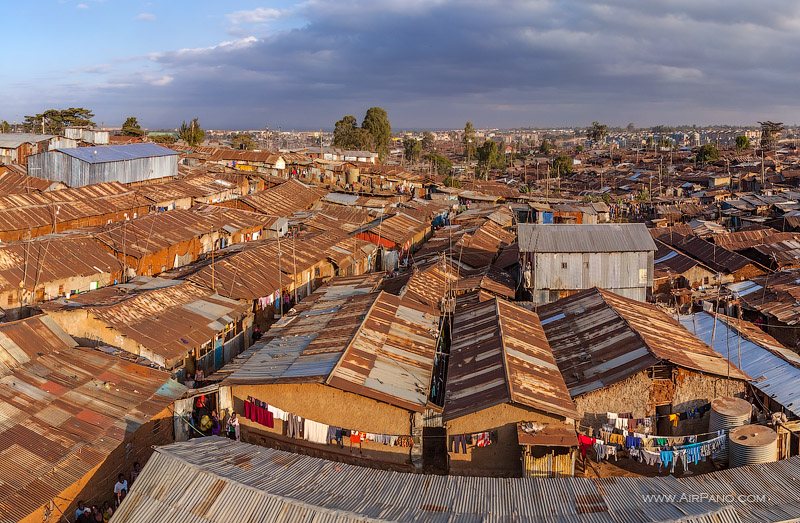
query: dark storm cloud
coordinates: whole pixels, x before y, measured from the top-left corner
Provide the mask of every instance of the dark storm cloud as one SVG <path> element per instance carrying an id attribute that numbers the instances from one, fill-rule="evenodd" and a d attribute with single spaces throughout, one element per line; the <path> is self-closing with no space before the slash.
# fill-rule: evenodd
<path id="1" fill-rule="evenodd" d="M 367 106 L 379 104 L 387 108 L 395 126 L 457 126 L 470 117 L 480 124 L 504 126 L 585 123 L 597 118 L 611 123 L 750 122 L 760 118 L 796 119 L 797 72 L 800 65 L 800 16 L 797 2 L 791 0 L 754 3 L 728 0 L 644 2 L 638 0 L 580 1 L 471 1 L 307 2 L 296 12 L 308 22 L 298 29 L 225 43 L 211 48 L 166 52 L 150 57 L 157 70 L 134 87 L 114 89 L 114 99 L 100 93 L 97 101 L 109 109 L 122 102 L 142 107 L 143 116 L 162 125 L 197 114 L 212 126 L 258 127 L 266 124 L 302 127 L 329 126 L 344 113 L 362 114 Z"/>

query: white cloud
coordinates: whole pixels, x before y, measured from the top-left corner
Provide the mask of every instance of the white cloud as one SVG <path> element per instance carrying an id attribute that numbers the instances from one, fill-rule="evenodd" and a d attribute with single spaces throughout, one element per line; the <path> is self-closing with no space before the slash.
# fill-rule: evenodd
<path id="1" fill-rule="evenodd" d="M 76 5 L 76 8 L 81 9 L 88 9 L 89 7 L 89 5 L 85 3 L 80 3 Z"/>
<path id="2" fill-rule="evenodd" d="M 156 20 L 156 15 L 152 13 L 147 12 L 143 12 L 138 14 L 135 18 L 135 20 L 142 21 L 152 21 Z"/>
<path id="3" fill-rule="evenodd" d="M 257 24 L 275 20 L 281 18 L 284 14 L 282 10 L 271 8 L 265 8 L 261 7 L 250 10 L 243 10 L 234 12 L 227 15 L 228 20 L 234 24 Z"/>
<path id="4" fill-rule="evenodd" d="M 157 86 L 164 86 L 168 85 L 174 81 L 174 77 L 169 75 L 164 75 L 154 79 L 149 80 L 150 85 Z"/>

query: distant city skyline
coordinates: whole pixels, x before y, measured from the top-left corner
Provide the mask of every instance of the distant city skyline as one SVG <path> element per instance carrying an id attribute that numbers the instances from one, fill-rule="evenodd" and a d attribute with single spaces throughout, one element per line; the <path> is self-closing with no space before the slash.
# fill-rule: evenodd
<path id="1" fill-rule="evenodd" d="M 11 50 L 0 85 L 0 118 L 12 122 L 51 107 L 85 106 L 95 111 L 97 123 L 115 127 L 132 114 L 147 128 L 171 128 L 195 116 L 205 128 L 250 129 L 260 128 L 329 129 L 345 113 L 360 117 L 374 104 L 386 108 L 394 128 L 460 128 L 467 119 L 484 128 L 587 126 L 594 119 L 612 126 L 710 124 L 756 125 L 757 120 L 777 120 L 792 125 L 800 120 L 796 74 L 800 60 L 800 4 L 787 0 L 760 2 L 679 0 L 657 3 L 624 0 L 504 1 L 392 0 L 326 1 L 116 2 L 105 0 L 47 0 L 6 6 L 5 45 Z"/>

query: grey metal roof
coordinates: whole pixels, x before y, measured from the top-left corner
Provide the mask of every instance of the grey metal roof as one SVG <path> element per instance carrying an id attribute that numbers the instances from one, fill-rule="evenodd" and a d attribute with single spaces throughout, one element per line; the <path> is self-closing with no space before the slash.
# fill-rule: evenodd
<path id="1" fill-rule="evenodd" d="M 86 162 L 93 164 L 137 159 L 144 158 L 178 155 L 177 151 L 152 143 L 135 143 L 135 144 L 100 146 L 56 149 L 57 151 Z"/>
<path id="2" fill-rule="evenodd" d="M 757 337 L 749 336 L 744 326 L 752 325 L 742 321 L 740 327 L 736 328 L 736 319 L 719 316 L 716 323 L 712 314 L 705 312 L 701 312 L 693 315 L 684 316 L 680 319 L 684 327 L 710 346 L 724 358 L 729 358 L 733 365 L 737 365 L 741 352 L 741 369 L 753 378 L 752 384 L 794 414 L 800 417 L 800 357 L 786 349 L 773 339 L 764 333 L 758 333 Z M 785 358 L 779 355 L 785 351 Z M 786 361 L 791 358 L 795 363 Z"/>
<path id="3" fill-rule="evenodd" d="M 759 522 L 784 521 L 800 516 L 795 479 L 800 473 L 800 456 L 776 463 L 737 468 L 688 478 L 663 477 L 569 478 L 485 478 L 412 474 L 370 469 L 232 441 L 211 436 L 157 448 L 111 521 L 115 523 L 206 522 L 252 521 L 325 522 L 398 521 L 407 522 L 594 522 Z M 735 500 L 735 494 L 766 494 L 765 501 Z M 674 495 L 674 500 L 644 500 L 644 495 Z M 709 499 L 704 493 L 720 494 L 717 499 Z"/>
<path id="4" fill-rule="evenodd" d="M 25 143 L 36 143 L 54 138 L 54 135 L 47 135 L 27 133 L 2 133 L 0 136 L 0 148 L 16 148 Z"/>
<path id="5" fill-rule="evenodd" d="M 588 224 L 582 225 L 560 224 L 518 224 L 518 244 L 521 252 L 556 252 L 563 253 L 567 252 L 576 253 L 657 251 L 656 246 L 645 225 L 637 223 L 630 224 Z"/>

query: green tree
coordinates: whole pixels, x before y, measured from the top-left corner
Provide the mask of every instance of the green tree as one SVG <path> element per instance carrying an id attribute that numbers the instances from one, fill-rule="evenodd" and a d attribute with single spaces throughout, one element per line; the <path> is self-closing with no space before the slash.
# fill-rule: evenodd
<path id="1" fill-rule="evenodd" d="M 422 142 L 413 137 L 407 137 L 403 139 L 403 148 L 405 161 L 406 160 L 410 162 L 415 162 L 419 160 L 421 156 L 422 152 Z"/>
<path id="2" fill-rule="evenodd" d="M 497 143 L 492 140 L 486 140 L 476 151 L 476 155 L 478 163 L 478 172 L 479 176 L 485 179 L 488 178 L 488 174 L 491 169 L 500 168 L 504 166 L 504 158 Z"/>
<path id="3" fill-rule="evenodd" d="M 707 163 L 717 161 L 720 157 L 720 153 L 718 149 L 712 144 L 705 144 L 699 148 L 696 154 L 696 161 L 703 165 Z"/>
<path id="4" fill-rule="evenodd" d="M 551 162 L 551 171 L 552 175 L 559 176 L 572 173 L 573 171 L 573 160 L 570 156 L 562 154 L 554 158 Z"/>
<path id="5" fill-rule="evenodd" d="M 159 134 L 153 134 L 148 136 L 149 140 L 155 143 L 166 145 L 170 145 L 177 142 L 177 138 L 173 134 L 165 133 L 161 133 Z"/>
<path id="6" fill-rule="evenodd" d="M 198 118 L 193 118 L 189 124 L 185 121 L 183 121 L 179 129 L 178 134 L 179 138 L 186 142 L 189 146 L 193 147 L 202 143 L 205 137 L 205 131 L 200 126 Z"/>
<path id="7" fill-rule="evenodd" d="M 129 116 L 122 125 L 121 132 L 123 136 L 134 136 L 139 137 L 144 135 L 144 131 L 142 129 L 135 116 Z"/>
<path id="8" fill-rule="evenodd" d="M 388 155 L 391 136 L 391 125 L 386 111 L 380 107 L 372 107 L 367 110 L 361 127 L 371 136 L 373 146 L 378 154 L 380 160 L 384 160 Z"/>
<path id="9" fill-rule="evenodd" d="M 633 122 L 629 122 L 626 127 L 626 131 L 630 133 L 635 131 L 635 126 Z"/>
<path id="10" fill-rule="evenodd" d="M 233 149 L 244 150 L 252 150 L 256 148 L 256 142 L 250 134 L 244 133 L 237 133 L 232 136 L 231 141 L 231 146 Z"/>
<path id="11" fill-rule="evenodd" d="M 476 153 L 476 144 L 475 129 L 471 121 L 467 121 L 463 132 L 462 141 L 464 148 L 465 155 L 468 160 L 474 157 Z"/>
<path id="12" fill-rule="evenodd" d="M 584 146 L 580 144 L 576 146 L 576 152 L 579 153 L 583 152 L 584 150 Z"/>
<path id="13" fill-rule="evenodd" d="M 460 188 L 461 186 L 460 180 L 458 180 L 458 179 L 448 175 L 448 176 L 444 178 L 443 183 L 446 187 L 456 188 Z"/>
<path id="14" fill-rule="evenodd" d="M 587 132 L 587 137 L 594 143 L 599 143 L 603 141 L 608 134 L 608 126 L 599 122 L 593 121 L 591 126 Z"/>
<path id="15" fill-rule="evenodd" d="M 543 139 L 539 147 L 539 151 L 541 154 L 550 155 L 554 148 L 552 143 L 548 140 L 547 139 Z"/>
<path id="16" fill-rule="evenodd" d="M 3 120 L 0 124 L 0 133 L 8 133 L 11 131 L 11 127 L 9 123 L 5 120 Z"/>
<path id="17" fill-rule="evenodd" d="M 428 131 L 423 133 L 422 140 L 422 150 L 427 153 L 433 151 L 435 146 L 435 138 L 432 132 Z"/>
<path id="18" fill-rule="evenodd" d="M 65 109 L 49 109 L 41 113 L 34 115 L 27 115 L 23 122 L 23 126 L 26 132 L 51 134 L 58 135 L 62 134 L 65 127 L 91 127 L 95 125 L 92 119 L 94 115 L 90 109 L 82 108 L 71 108 Z"/>
<path id="19" fill-rule="evenodd" d="M 750 142 L 749 138 L 745 135 L 740 135 L 735 138 L 735 142 L 736 150 L 740 152 L 750 148 Z"/>
<path id="20" fill-rule="evenodd" d="M 347 115 L 335 123 L 333 142 L 333 146 L 348 149 L 360 149 L 360 144 L 356 143 L 357 139 L 357 121 L 354 115 Z"/>
<path id="21" fill-rule="evenodd" d="M 447 176 L 452 172 L 453 164 L 451 160 L 445 156 L 435 153 L 428 153 L 425 158 L 428 161 L 432 163 L 438 175 L 443 176 Z"/>

